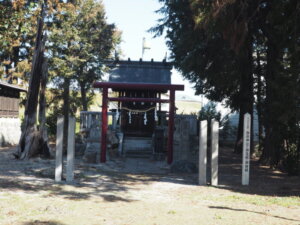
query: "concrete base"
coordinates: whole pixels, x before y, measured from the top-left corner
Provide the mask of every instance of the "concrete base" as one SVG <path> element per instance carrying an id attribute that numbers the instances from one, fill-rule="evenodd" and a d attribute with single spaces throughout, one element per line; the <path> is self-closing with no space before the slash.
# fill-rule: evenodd
<path id="1" fill-rule="evenodd" d="M 18 144 L 20 139 L 21 133 L 21 122 L 19 118 L 0 118 L 0 146 L 13 145 L 14 145 Z"/>

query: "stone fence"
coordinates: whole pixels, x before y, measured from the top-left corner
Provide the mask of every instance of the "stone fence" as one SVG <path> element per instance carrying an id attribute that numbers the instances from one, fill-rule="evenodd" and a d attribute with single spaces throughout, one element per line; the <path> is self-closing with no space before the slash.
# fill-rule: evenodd
<path id="1" fill-rule="evenodd" d="M 82 111 L 80 114 L 80 131 L 83 137 L 83 143 L 81 148 L 83 152 L 83 159 L 87 162 L 91 163 L 95 163 L 97 159 L 99 159 L 99 155 L 101 144 L 100 139 L 101 141 L 101 117 L 102 113 L 100 112 Z M 108 140 L 107 144 L 108 144 L 109 153 L 112 153 L 113 147 L 115 152 L 119 150 L 114 148 L 114 147 L 118 146 L 119 141 L 117 137 L 117 133 L 116 130 L 117 126 L 115 118 L 115 112 L 108 112 L 108 116 L 110 121 L 112 121 L 112 126 L 109 126 L 108 135 Z"/>
<path id="2" fill-rule="evenodd" d="M 175 118 L 175 123 L 174 140 L 173 147 L 174 155 L 173 153 L 174 161 L 178 161 L 183 160 L 190 161 L 196 163 L 198 159 L 198 149 L 199 143 L 197 133 L 197 128 L 198 124 L 197 117 L 196 115 L 176 115 Z"/>
<path id="3" fill-rule="evenodd" d="M 7 145 L 15 145 L 19 142 L 21 134 L 21 122 L 19 118 L 1 118 L 0 116 L 0 145 L 1 147 Z"/>
<path id="4" fill-rule="evenodd" d="M 175 124 L 174 137 L 174 161 L 185 160 L 194 162 L 197 158 L 198 150 L 198 138 L 197 134 L 198 126 L 197 115 L 176 115 L 174 120 Z M 99 151 L 101 143 L 100 144 L 101 130 L 101 112 L 92 112 L 84 111 L 80 113 L 80 131 L 86 135 L 85 140 L 86 144 L 84 152 L 84 158 L 89 158 L 91 161 Z M 123 137 L 120 133 L 117 125 L 115 119 L 115 112 L 109 112 L 109 120 L 112 124 L 108 131 L 108 148 L 111 152 L 112 145 L 117 144 L 122 145 L 122 140 L 119 139 Z M 165 140 L 167 139 L 168 130 L 168 126 L 160 126 L 164 131 Z M 123 146 L 118 146 L 121 147 L 117 150 L 120 152 Z M 164 140 L 165 150 L 167 141 Z"/>

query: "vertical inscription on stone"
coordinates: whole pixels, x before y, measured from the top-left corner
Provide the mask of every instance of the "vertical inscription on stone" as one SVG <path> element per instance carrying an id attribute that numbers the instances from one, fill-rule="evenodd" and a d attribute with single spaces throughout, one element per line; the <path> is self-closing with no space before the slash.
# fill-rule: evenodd
<path id="1" fill-rule="evenodd" d="M 211 123 L 211 185 L 217 186 L 218 184 L 218 164 L 219 146 L 219 122 L 214 120 L 212 120 Z"/>
<path id="2" fill-rule="evenodd" d="M 200 121 L 200 125 L 199 142 L 199 185 L 206 185 L 207 183 L 206 169 L 207 165 L 207 121 Z"/>
<path id="3" fill-rule="evenodd" d="M 247 112 L 244 116 L 243 133 L 243 155 L 242 174 L 242 185 L 249 185 L 249 181 L 250 163 L 250 143 L 251 137 L 250 133 L 251 127 L 251 115 L 248 113 Z"/>
<path id="4" fill-rule="evenodd" d="M 68 140 L 67 159 L 67 171 L 66 178 L 67 182 L 72 182 L 74 179 L 74 158 L 75 140 L 75 124 L 76 122 L 74 117 L 69 117 L 69 121 L 68 136 Z"/>
<path id="5" fill-rule="evenodd" d="M 62 179 L 62 164 L 63 158 L 62 160 L 63 144 L 63 123 L 64 125 L 63 117 L 59 117 L 57 121 L 57 129 L 56 146 L 56 159 L 55 176 L 55 180 L 56 182 L 60 182 Z"/>

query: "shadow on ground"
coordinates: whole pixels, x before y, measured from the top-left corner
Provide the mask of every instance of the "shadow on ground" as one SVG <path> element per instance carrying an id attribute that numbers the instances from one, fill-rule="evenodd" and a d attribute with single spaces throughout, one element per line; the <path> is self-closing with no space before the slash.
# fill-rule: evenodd
<path id="1" fill-rule="evenodd" d="M 83 200 L 88 199 L 94 196 L 101 197 L 103 201 L 112 202 L 122 201 L 125 202 L 130 202 L 135 200 L 125 197 L 127 192 L 132 189 L 138 189 L 141 184 L 146 185 L 157 180 L 157 176 L 132 174 L 112 171 L 103 171 L 100 167 L 88 165 L 83 167 L 77 166 L 75 177 L 75 182 L 67 184 L 66 182 L 56 183 L 54 181 L 54 160 L 46 160 L 36 159 L 28 161 L 22 161 L 13 159 L 11 156 L 13 149 L 0 150 L 0 190 L 19 191 L 19 190 L 32 193 L 43 192 L 44 197 L 51 196 L 62 196 L 63 198 L 75 200 Z"/>
<path id="2" fill-rule="evenodd" d="M 210 206 L 208 207 L 212 209 L 229 210 L 239 212 L 247 212 L 256 214 L 265 215 L 279 219 L 285 220 L 289 221 L 300 222 L 299 220 L 292 219 L 284 217 L 273 215 L 269 213 L 265 212 L 261 212 L 250 210 L 244 209 L 240 209 L 228 207 L 216 206 Z"/>
<path id="3" fill-rule="evenodd" d="M 232 149 L 226 148 L 221 149 L 220 155 L 219 176 L 219 182 L 220 186 L 218 188 L 230 190 L 236 192 L 251 194 L 266 196 L 300 196 L 300 176 L 288 176 L 287 174 L 277 171 L 271 169 L 267 167 L 259 165 L 258 159 L 252 159 L 251 161 L 249 186 L 245 186 L 241 185 L 242 167 L 242 156 L 238 154 L 233 153 Z"/>
<path id="4" fill-rule="evenodd" d="M 22 225 L 64 225 L 64 224 L 59 222 L 53 221 L 43 221 L 35 220 L 37 221 L 29 222 L 24 222 L 20 224 Z"/>
<path id="5" fill-rule="evenodd" d="M 79 179 L 76 183 L 71 184 L 61 183 L 54 183 L 54 181 L 49 179 L 44 179 L 40 178 L 38 182 L 36 177 L 32 176 L 32 179 L 27 178 L 26 180 L 18 179 L 10 179 L 0 178 L 0 190 L 18 191 L 20 190 L 26 192 L 32 193 L 41 192 L 45 192 L 43 195 L 46 197 L 56 196 L 60 196 L 66 199 L 75 200 L 82 200 L 89 199 L 96 196 L 101 197 L 104 201 L 111 202 L 115 202 L 119 201 L 126 202 L 130 202 L 135 201 L 134 199 L 126 198 L 126 193 L 131 189 L 139 189 L 138 185 L 142 184 L 146 185 L 158 179 L 154 177 L 131 175 L 130 174 L 110 173 L 107 174 L 102 172 L 103 173 L 99 174 L 94 178 L 88 177 Z"/>
<path id="6" fill-rule="evenodd" d="M 85 165 L 77 168 L 79 170 L 75 175 L 75 183 L 67 184 L 64 182 L 58 184 L 54 182 L 54 160 L 21 161 L 12 159 L 7 156 L 8 150 L 0 151 L 0 190 L 21 190 L 27 192 L 36 192 L 43 191 L 47 192 L 47 196 L 57 195 L 67 199 L 80 200 L 88 199 L 94 196 L 102 197 L 103 201 L 112 202 L 122 201 L 123 202 L 130 202 L 135 200 L 125 196 L 127 192 L 132 189 L 137 190 L 142 189 L 142 185 L 148 185 L 157 181 L 161 182 L 191 185 L 197 185 L 197 174 L 173 174 L 169 173 L 161 174 L 156 174 L 145 172 L 141 173 L 125 172 L 121 169 L 110 171 L 106 171 L 96 166 Z M 241 186 L 241 155 L 234 154 L 230 148 L 221 148 L 220 153 L 219 176 L 219 185 L 217 188 L 230 190 L 235 192 L 260 195 L 265 196 L 300 196 L 300 181 L 299 177 L 290 177 L 283 173 L 278 172 L 265 167 L 261 167 L 256 160 L 252 160 L 250 172 L 250 186 Z M 83 191 L 79 189 L 65 188 L 68 187 L 82 187 Z M 21 178 L 26 176 L 26 179 Z"/>

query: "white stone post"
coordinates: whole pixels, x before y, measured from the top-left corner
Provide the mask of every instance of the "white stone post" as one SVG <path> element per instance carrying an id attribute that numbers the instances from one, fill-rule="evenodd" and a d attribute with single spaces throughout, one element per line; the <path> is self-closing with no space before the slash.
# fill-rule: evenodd
<path id="1" fill-rule="evenodd" d="M 63 126 L 64 122 L 63 117 L 58 117 L 57 124 L 56 142 L 56 159 L 55 176 L 55 180 L 56 182 L 60 182 L 62 179 L 62 166 L 63 160 L 62 156 L 63 150 Z"/>
<path id="2" fill-rule="evenodd" d="M 75 127 L 76 121 L 74 117 L 69 117 L 68 137 L 68 141 L 67 158 L 67 164 L 66 181 L 68 182 L 72 182 L 74 179 L 74 159 L 75 141 Z"/>
<path id="3" fill-rule="evenodd" d="M 207 121 L 200 121 L 199 143 L 199 185 L 207 185 L 206 166 L 207 168 Z"/>
<path id="4" fill-rule="evenodd" d="M 251 115 L 248 113 L 247 112 L 244 116 L 243 133 L 243 153 L 242 172 L 242 185 L 249 185 L 249 180 L 250 162 L 250 148 L 251 132 L 250 134 L 251 126 Z"/>
<path id="5" fill-rule="evenodd" d="M 215 120 L 212 120 L 211 123 L 211 185 L 217 186 L 218 184 L 218 164 L 219 146 L 219 122 Z"/>
<path id="6" fill-rule="evenodd" d="M 119 140 L 118 151 L 118 152 L 120 156 L 123 155 L 123 148 L 122 150 L 123 146 L 123 140 L 124 134 L 120 132 L 118 133 L 117 134 Z"/>
<path id="7" fill-rule="evenodd" d="M 88 118 L 87 129 L 90 129 L 92 124 L 92 114 L 88 114 Z"/>

